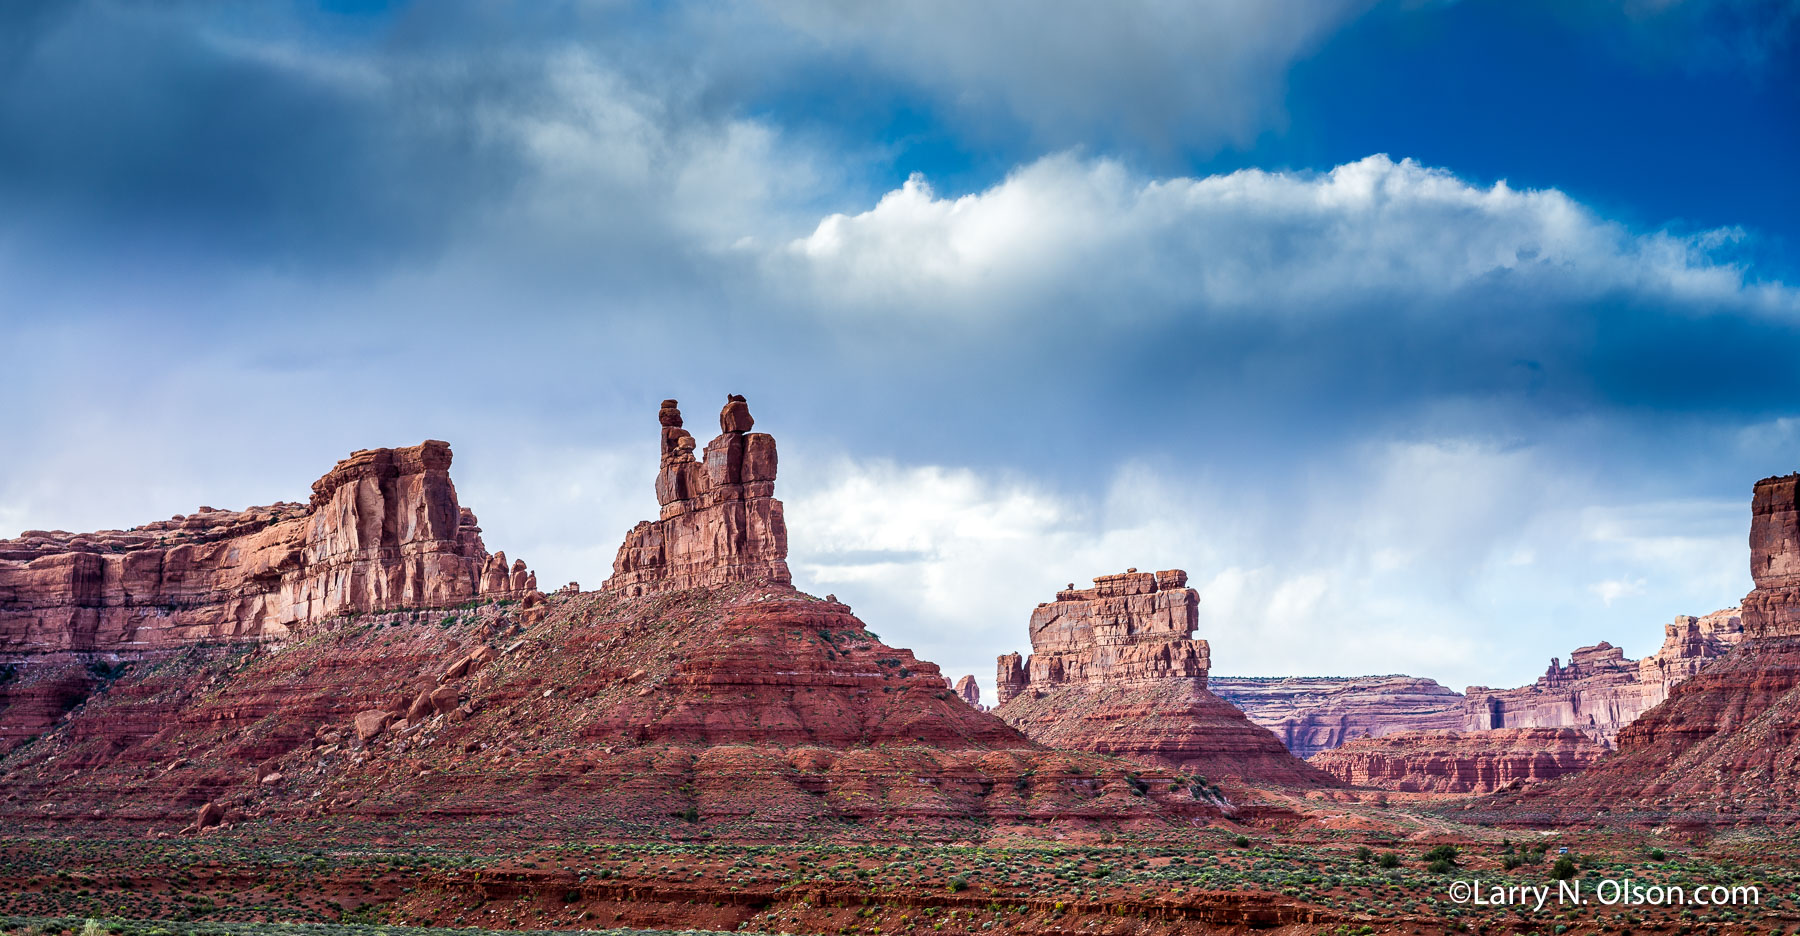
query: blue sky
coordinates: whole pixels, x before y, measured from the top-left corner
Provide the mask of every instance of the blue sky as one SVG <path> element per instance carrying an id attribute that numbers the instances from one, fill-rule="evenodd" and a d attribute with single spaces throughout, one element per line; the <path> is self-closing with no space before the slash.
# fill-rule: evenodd
<path id="1" fill-rule="evenodd" d="M 883 637 L 990 685 L 993 655 L 1022 647 L 1028 610 L 1064 583 L 1128 567 L 1189 569 L 1221 674 L 1415 672 L 1454 686 L 1527 682 L 1550 656 L 1602 639 L 1650 653 L 1669 617 L 1732 605 L 1749 587 L 1744 545 L 1750 484 L 1800 466 L 1800 184 L 1800 6 L 1766 2 L 1263 2 L 842 5 L 808 0 L 724 3 L 146 4 L 98 0 L 0 9 L 0 361 L 14 404 L 0 410 L 0 532 L 126 526 L 178 512 L 291 499 L 351 448 L 450 439 L 460 489 L 495 547 L 529 560 L 545 582 L 599 584 L 625 528 L 651 514 L 656 401 L 674 395 L 701 421 L 732 391 L 780 438 L 798 582 L 850 601 Z"/>

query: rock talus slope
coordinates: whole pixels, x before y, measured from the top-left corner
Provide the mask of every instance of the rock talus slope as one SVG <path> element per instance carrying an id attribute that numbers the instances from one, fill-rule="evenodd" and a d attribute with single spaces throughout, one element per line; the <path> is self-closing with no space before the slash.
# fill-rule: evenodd
<path id="1" fill-rule="evenodd" d="M 453 452 L 445 442 L 429 441 L 413 447 L 358 450 L 314 483 L 308 504 L 284 503 L 238 511 L 211 509 L 133 528 L 77 535 L 33 530 L 0 544 L 0 654 L 11 677 L 0 686 L 0 745 L 40 733 L 99 686 L 121 665 L 194 645 L 276 640 L 336 615 L 402 608 L 448 607 L 478 599 L 519 598 L 535 590 L 535 578 L 520 560 L 508 566 L 504 553 L 487 554 L 474 513 L 459 504 L 449 472 Z"/>
<path id="2" fill-rule="evenodd" d="M 1130 570 L 1123 574 L 1100 576 L 1089 589 L 1068 588 L 1034 610 L 1030 620 L 1031 655 L 1006 654 L 998 658 L 996 714 L 1036 741 L 1058 748 L 1097 751 L 1213 777 L 1228 777 L 1255 784 L 1302 786 L 1332 783 L 1328 776 L 1292 756 L 1274 735 L 1207 690 L 1210 650 L 1206 641 L 1193 639 L 1199 598 L 1180 569 L 1148 574 Z"/>

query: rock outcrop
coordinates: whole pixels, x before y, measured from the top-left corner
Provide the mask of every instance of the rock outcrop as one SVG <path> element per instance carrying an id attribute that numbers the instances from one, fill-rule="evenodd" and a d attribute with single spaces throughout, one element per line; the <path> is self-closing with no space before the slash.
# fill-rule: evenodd
<path id="1" fill-rule="evenodd" d="M 1573 728 L 1608 747 L 1623 727 L 1666 698 L 1671 689 L 1729 651 L 1743 635 L 1742 616 L 1736 608 L 1699 616 L 1680 616 L 1664 627 L 1664 643 L 1657 653 L 1634 662 L 1607 642 L 1575 650 L 1567 665 L 1553 658 L 1546 673 L 1535 684 L 1513 689 L 1469 688 L 1466 697 L 1431 680 L 1407 676 L 1250 678 L 1210 677 L 1209 688 L 1217 695 L 1246 711 L 1251 720 L 1272 730 L 1294 754 L 1307 758 L 1359 738 L 1377 738 L 1401 732 L 1457 730 L 1471 732 L 1510 728 Z"/>
<path id="2" fill-rule="evenodd" d="M 447 442 L 431 441 L 410 448 L 358 450 L 313 484 L 311 501 L 232 511 L 201 507 L 196 513 L 133 528 L 78 535 L 34 530 L 0 544 L 0 653 L 23 672 L 19 681 L 0 690 L 0 738 L 34 735 L 96 684 L 90 666 L 105 667 L 194 644 L 281 638 L 296 628 L 335 615 L 403 608 L 447 608 L 480 597 L 521 597 L 535 585 L 522 561 L 506 567 L 504 554 L 487 555 L 474 514 L 459 504 L 448 470 L 453 456 Z"/>
<path id="3" fill-rule="evenodd" d="M 1024 662 L 1015 653 L 999 657 L 997 699 L 1000 706 L 1029 688 L 1045 691 L 1061 686 L 1180 678 L 1204 689 L 1210 660 L 1207 641 L 1190 639 L 1196 624 L 1198 593 L 1186 586 L 1186 572 L 1179 570 L 1140 574 L 1134 569 L 1126 573 L 1096 577 L 1092 589 L 1063 589 L 1054 602 L 1040 603 L 1031 616 L 1029 634 L 1034 653 Z"/>
<path id="4" fill-rule="evenodd" d="M 1545 674 L 1530 686 L 1504 691 L 1477 686 L 1468 688 L 1464 704 L 1464 728 L 1468 730 L 1538 727 L 1573 728 L 1610 747 L 1621 730 L 1667 697 L 1671 689 L 1729 651 L 1743 636 L 1742 616 L 1736 608 L 1699 617 L 1681 616 L 1665 627 L 1665 642 L 1656 654 L 1637 661 L 1627 659 L 1622 649 L 1605 642 L 1574 650 L 1567 665 L 1553 657 Z"/>
<path id="5" fill-rule="evenodd" d="M 203 507 L 195 514 L 133 528 L 78 535 L 34 530 L 0 544 L 0 652 L 125 651 L 166 648 L 203 640 L 284 636 L 296 625 L 336 614 L 398 608 L 451 606 L 480 596 L 522 593 L 531 581 L 521 562 L 508 578 L 482 574 L 490 565 L 473 512 L 459 506 L 448 471 L 452 455 L 448 443 L 430 440 L 416 447 L 357 451 L 315 483 L 309 504 L 282 503 L 237 512 Z"/>
<path id="6" fill-rule="evenodd" d="M 1606 755 L 1607 748 L 1573 728 L 1523 728 L 1468 732 L 1444 731 L 1408 731 L 1355 740 L 1311 757 L 1308 761 L 1349 785 L 1398 791 L 1463 794 L 1492 792 L 1511 786 L 1520 786 L 1558 779 L 1586 768 Z"/>
<path id="7" fill-rule="evenodd" d="M 1097 577 L 1092 588 L 1059 591 L 1056 601 L 1038 605 L 1030 617 L 1029 633 L 1033 651 L 1028 659 L 1011 652 L 998 658 L 996 714 L 1036 741 L 1051 746 L 1112 754 L 1151 764 L 1265 784 L 1301 786 L 1331 782 L 1327 776 L 1292 756 L 1276 737 L 1206 689 L 1210 656 L 1207 642 L 1191 638 L 1197 623 L 1198 594 L 1186 586 L 1186 572 L 1173 570 L 1150 574 L 1129 570 L 1123 574 Z"/>
<path id="8" fill-rule="evenodd" d="M 979 686 L 972 674 L 964 676 L 957 680 L 953 688 L 957 695 L 972 707 L 982 711 L 989 710 L 981 703 Z"/>
<path id="9" fill-rule="evenodd" d="M 1400 732 L 1450 730 L 1464 727 L 1463 695 L 1430 679 L 1399 675 L 1351 677 L 1210 677 L 1209 690 L 1247 713 L 1250 720 L 1272 731 L 1295 756 L 1306 758 L 1362 737 L 1379 737 Z"/>
<path id="10" fill-rule="evenodd" d="M 632 597 L 693 588 L 754 581 L 786 586 L 792 580 L 786 564 L 787 532 L 781 502 L 773 496 L 778 463 L 774 437 L 750 431 L 754 423 L 743 396 L 731 395 L 720 414 L 721 433 L 705 447 L 701 461 L 694 458 L 695 440 L 684 428 L 677 400 L 664 400 L 660 408 L 661 456 L 655 491 L 662 511 L 658 520 L 641 522 L 628 534 L 614 561 L 613 574 L 601 588 Z"/>
<path id="11" fill-rule="evenodd" d="M 1800 529 L 1796 523 L 1798 474 L 1758 481 L 1754 490 L 1749 545 L 1753 589 L 1742 602 L 1740 639 L 1724 657 L 1708 664 L 1669 690 L 1668 698 L 1619 731 L 1616 752 L 1591 769 L 1565 781 L 1527 791 L 1522 798 L 1495 803 L 1496 818 L 1516 823 L 1590 821 L 1599 815 L 1656 825 L 1669 822 L 1785 825 L 1800 820 L 1800 615 Z"/>

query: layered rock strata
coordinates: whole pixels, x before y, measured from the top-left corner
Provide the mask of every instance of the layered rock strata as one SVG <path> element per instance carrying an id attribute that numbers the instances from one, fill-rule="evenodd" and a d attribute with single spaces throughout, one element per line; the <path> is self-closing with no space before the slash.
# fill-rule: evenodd
<path id="1" fill-rule="evenodd" d="M 1603 758 L 1608 749 L 1573 728 L 1522 728 L 1471 732 L 1441 731 L 1408 731 L 1354 740 L 1309 758 L 1309 762 L 1349 785 L 1398 791 L 1460 794 L 1485 793 L 1553 780 L 1578 772 Z"/>
<path id="2" fill-rule="evenodd" d="M 1029 635 L 1033 651 L 1027 660 L 1014 653 L 999 657 L 996 702 L 1001 706 L 1030 687 L 1043 692 L 1060 686 L 1180 678 L 1204 689 L 1210 662 L 1208 642 L 1190 639 L 1197 621 L 1198 593 L 1186 586 L 1186 572 L 1179 570 L 1139 574 L 1135 569 L 1126 573 L 1096 577 L 1092 589 L 1068 588 L 1058 593 L 1055 602 L 1040 603 L 1030 616 Z"/>
<path id="3" fill-rule="evenodd" d="M 1469 687 L 1465 695 L 1463 728 L 1470 730 L 1537 727 L 1565 727 L 1580 730 L 1596 741 L 1610 746 L 1623 728 L 1666 698 L 1671 689 L 1726 653 L 1743 637 L 1742 615 L 1736 608 L 1699 617 L 1681 616 L 1665 627 L 1665 642 L 1656 654 L 1636 661 L 1625 658 L 1623 650 L 1606 642 L 1574 650 L 1566 666 L 1554 657 L 1544 675 L 1532 685 L 1509 690 Z"/>
<path id="4" fill-rule="evenodd" d="M 773 496 L 778 460 L 774 437 L 750 431 L 754 424 L 744 397 L 732 394 L 719 415 L 721 433 L 705 447 L 702 459 L 695 459 L 695 438 L 685 429 L 677 400 L 664 400 L 658 413 L 661 426 L 661 456 L 655 491 L 661 508 L 659 520 L 640 522 L 628 535 L 616 554 L 612 575 L 601 588 L 631 597 L 684 589 L 751 581 L 787 586 L 792 580 L 786 563 L 787 533 L 781 502 Z"/>
<path id="5" fill-rule="evenodd" d="M 1038 605 L 1030 617 L 1031 656 L 1009 653 L 998 658 L 996 714 L 1036 741 L 1055 747 L 1094 751 L 1210 776 L 1292 787 L 1329 783 L 1331 778 L 1292 756 L 1276 737 L 1206 689 L 1210 654 L 1207 641 L 1193 639 L 1199 599 L 1180 569 L 1146 574 L 1130 570 L 1123 574 L 1097 577 L 1090 589 L 1065 588 L 1055 601 Z"/>
<path id="6" fill-rule="evenodd" d="M 1618 732 L 1618 752 L 1575 778 L 1527 791 L 1523 797 L 1495 804 L 1500 819 L 1513 822 L 1584 821 L 1606 813 L 1628 821 L 1784 825 L 1800 821 L 1800 615 L 1800 527 L 1796 523 L 1798 474 L 1758 481 L 1754 490 L 1749 540 L 1750 568 L 1755 587 L 1742 602 L 1740 641 L 1725 655 L 1674 686 L 1664 701 Z"/>
<path id="7" fill-rule="evenodd" d="M 9 661 L 8 677 L 0 687 L 0 747 L 42 733 L 108 680 L 123 663 L 202 643 L 216 645 L 284 637 L 297 628 L 337 615 L 403 608 L 443 608 L 482 598 L 521 598 L 535 589 L 535 578 L 522 562 L 486 552 L 474 513 L 460 505 L 448 472 L 452 449 L 439 440 L 413 447 L 358 450 L 314 483 L 308 504 L 286 502 L 239 511 L 200 508 L 196 513 L 133 528 L 78 535 L 34 530 L 0 544 L 0 655 Z"/>
<path id="8" fill-rule="evenodd" d="M 522 560 L 507 567 L 504 554 L 487 555 L 474 514 L 460 506 L 448 471 L 453 453 L 446 442 L 430 441 L 409 448 L 359 450 L 314 483 L 309 504 L 283 503 L 235 512 L 202 507 L 197 513 L 134 528 L 78 535 L 34 530 L 0 544 L 0 653 L 37 654 L 58 651 L 130 652 L 175 647 L 199 641 L 285 636 L 296 625 L 341 613 L 455 605 L 477 597 L 523 594 L 535 585 Z"/>
<path id="9" fill-rule="evenodd" d="M 806 595 L 764 574 L 780 563 L 786 538 L 679 540 L 695 527 L 725 530 L 733 499 L 689 476 L 665 508 L 667 542 L 685 546 L 651 563 L 630 552 L 617 587 L 446 611 L 417 612 L 331 624 L 279 651 L 253 644 L 237 655 L 183 654 L 131 669 L 71 711 L 39 742 L 0 760 L 0 821 L 113 835 L 134 824 L 170 830 L 206 820 L 402 823 L 410 841 L 480 840 L 493 835 L 568 838 L 830 838 L 884 829 L 907 836 L 978 838 L 1051 823 L 1167 824 L 1183 829 L 1233 810 L 1216 788 L 1084 752 L 1049 750 L 957 694 L 934 665 L 881 642 L 844 604 Z M 763 451 L 744 436 L 748 413 L 728 405 L 723 450 Z M 649 549 L 639 526 L 627 550 Z M 676 456 L 662 466 L 685 474 L 690 466 Z M 691 449 L 676 432 L 666 454 Z M 759 508 L 778 519 L 778 503 Z"/>
<path id="10" fill-rule="evenodd" d="M 1400 732 L 1460 729 L 1464 726 L 1463 695 L 1430 679 L 1399 675 L 1352 677 L 1210 677 L 1208 687 L 1214 694 L 1246 712 L 1250 720 L 1272 731 L 1295 756 L 1306 758 L 1358 738 L 1379 737 Z"/>

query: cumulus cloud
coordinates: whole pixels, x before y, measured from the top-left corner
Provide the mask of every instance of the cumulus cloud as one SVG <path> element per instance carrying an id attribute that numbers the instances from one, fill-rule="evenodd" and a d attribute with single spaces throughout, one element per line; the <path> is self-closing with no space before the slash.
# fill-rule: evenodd
<path id="1" fill-rule="evenodd" d="M 918 175 L 862 213 L 832 215 L 788 247 L 782 268 L 807 277 L 829 305 L 842 309 L 952 316 L 1018 314 L 1072 303 L 1157 313 L 1278 312 L 1382 300 L 1435 305 L 1476 289 L 1520 291 L 1544 299 L 1591 301 L 1612 294 L 1790 312 L 1800 308 L 1791 289 L 1753 281 L 1728 253 L 1743 232 L 1725 229 L 1683 236 L 1663 231 L 1637 233 L 1601 217 L 1560 191 L 1474 185 L 1444 170 L 1377 154 L 1323 173 L 1246 171 L 1202 178 L 1148 178 L 1115 161 L 1062 153 L 1025 165 L 988 190 L 954 198 L 940 196 Z"/>

